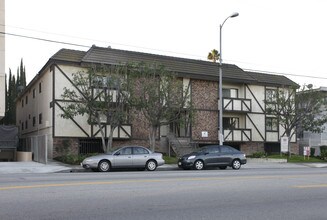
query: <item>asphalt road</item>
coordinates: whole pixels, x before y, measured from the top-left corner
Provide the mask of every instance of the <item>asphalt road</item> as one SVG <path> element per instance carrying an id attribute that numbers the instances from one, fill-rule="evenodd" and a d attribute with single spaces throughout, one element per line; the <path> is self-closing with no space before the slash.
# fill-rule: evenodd
<path id="1" fill-rule="evenodd" d="M 148 172 L 130 171 L 103 173 L 65 173 L 43 174 L 16 174 L 0 176 L 0 220 L 15 219 L 117 219 L 123 220 L 134 219 L 180 219 L 279 219 L 327 219 L 327 168 L 298 168 L 296 169 L 252 169 L 231 170 L 180 171 Z"/>

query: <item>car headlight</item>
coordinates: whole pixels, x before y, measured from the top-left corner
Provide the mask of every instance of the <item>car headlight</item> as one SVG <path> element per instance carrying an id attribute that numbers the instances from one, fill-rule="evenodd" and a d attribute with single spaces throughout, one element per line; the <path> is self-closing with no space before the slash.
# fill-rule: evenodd
<path id="1" fill-rule="evenodd" d="M 191 156 L 190 156 L 187 158 L 188 160 L 193 159 L 197 156 L 193 155 Z"/>

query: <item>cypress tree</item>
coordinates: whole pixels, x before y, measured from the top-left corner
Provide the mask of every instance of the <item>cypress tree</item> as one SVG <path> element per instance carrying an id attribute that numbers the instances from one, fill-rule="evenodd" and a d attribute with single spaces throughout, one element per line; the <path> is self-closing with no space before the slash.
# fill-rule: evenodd
<path id="1" fill-rule="evenodd" d="M 24 89 L 26 86 L 26 79 L 25 66 L 23 64 L 23 59 L 21 59 L 20 68 L 20 85 L 23 86 Z"/>

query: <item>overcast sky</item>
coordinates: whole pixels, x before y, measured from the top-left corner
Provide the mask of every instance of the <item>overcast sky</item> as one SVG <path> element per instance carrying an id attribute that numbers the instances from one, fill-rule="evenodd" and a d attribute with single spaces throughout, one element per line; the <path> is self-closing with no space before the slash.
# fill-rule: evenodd
<path id="1" fill-rule="evenodd" d="M 165 55 L 205 60 L 209 51 L 215 48 L 219 51 L 219 25 L 230 15 L 234 12 L 238 12 L 240 16 L 227 20 L 223 27 L 222 48 L 223 62 L 235 64 L 244 69 L 282 73 L 300 85 L 312 83 L 316 86 L 327 86 L 327 71 L 325 58 L 327 49 L 327 1 L 322 0 L 191 0 L 20 0 L 6 0 L 6 33 L 82 45 L 87 47 L 81 47 L 14 36 L 6 34 L 6 73 L 10 67 L 14 74 L 23 57 L 27 73 L 27 82 L 31 80 L 45 64 L 52 55 L 62 48 L 85 50 L 94 44 L 100 46 Z M 307 77 L 295 77 L 301 75 Z"/>

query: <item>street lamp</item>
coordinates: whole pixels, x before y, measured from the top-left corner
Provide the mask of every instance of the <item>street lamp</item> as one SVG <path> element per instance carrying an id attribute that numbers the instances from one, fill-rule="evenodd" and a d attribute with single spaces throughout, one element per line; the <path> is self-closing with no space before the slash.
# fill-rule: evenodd
<path id="1" fill-rule="evenodd" d="M 224 136 L 223 135 L 223 106 L 222 87 L 222 47 L 222 28 L 226 21 L 230 18 L 236 17 L 240 14 L 236 12 L 235 12 L 224 20 L 224 21 L 220 26 L 220 45 L 219 64 L 219 121 L 219 133 L 218 131 L 219 143 L 221 145 L 223 145 Z"/>

